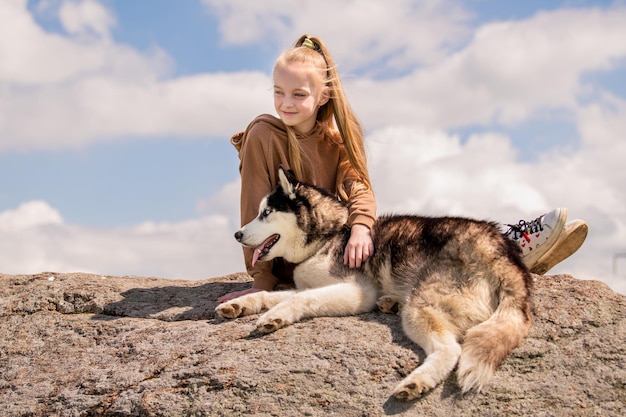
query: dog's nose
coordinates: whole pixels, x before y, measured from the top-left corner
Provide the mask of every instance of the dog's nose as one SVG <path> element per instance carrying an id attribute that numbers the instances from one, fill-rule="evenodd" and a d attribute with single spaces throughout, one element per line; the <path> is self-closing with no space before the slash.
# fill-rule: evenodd
<path id="1" fill-rule="evenodd" d="M 235 239 L 239 242 L 240 242 L 243 236 L 243 235 L 242 231 L 237 231 L 234 235 Z"/>

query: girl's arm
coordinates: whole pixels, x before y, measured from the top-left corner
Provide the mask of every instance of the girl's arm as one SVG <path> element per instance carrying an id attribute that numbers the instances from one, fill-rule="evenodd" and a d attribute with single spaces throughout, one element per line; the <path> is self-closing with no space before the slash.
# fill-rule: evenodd
<path id="1" fill-rule="evenodd" d="M 348 167 L 345 172 L 340 174 L 343 179 L 343 185 L 348 195 L 348 201 L 349 213 L 348 224 L 351 228 L 351 235 L 344 252 L 344 264 L 349 266 L 350 268 L 359 267 L 373 254 L 375 250 L 371 234 L 371 230 L 376 218 L 376 203 L 374 195 L 371 189 L 366 188 L 363 183 L 358 180 L 354 171 L 349 168 L 349 164 L 343 163 L 339 167 Z"/>

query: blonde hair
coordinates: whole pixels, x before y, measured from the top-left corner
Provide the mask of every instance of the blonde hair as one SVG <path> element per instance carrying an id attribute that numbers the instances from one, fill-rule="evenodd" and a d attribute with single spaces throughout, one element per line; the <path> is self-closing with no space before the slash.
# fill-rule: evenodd
<path id="1" fill-rule="evenodd" d="M 320 74 L 328 89 L 330 99 L 318 109 L 317 121 L 330 132 L 335 130 L 335 124 L 342 140 L 350 166 L 340 166 L 338 172 L 344 177 L 351 166 L 360 181 L 367 189 L 371 188 L 363 139 L 363 132 L 361 126 L 345 96 L 339 75 L 331 55 L 321 39 L 304 34 L 295 42 L 294 47 L 284 52 L 277 60 L 275 66 L 293 63 L 301 63 L 310 65 L 319 70 Z M 305 178 L 302 157 L 294 129 L 287 126 L 288 149 L 291 168 L 298 178 Z M 343 187 L 343 177 L 337 184 L 339 196 L 343 199 L 348 200 L 347 191 Z"/>

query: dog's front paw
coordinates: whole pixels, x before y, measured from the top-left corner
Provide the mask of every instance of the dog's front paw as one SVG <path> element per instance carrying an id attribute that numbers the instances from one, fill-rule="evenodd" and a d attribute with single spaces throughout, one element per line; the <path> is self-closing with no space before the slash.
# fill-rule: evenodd
<path id="1" fill-rule="evenodd" d="M 415 375 L 411 374 L 401 382 L 395 389 L 392 395 L 398 400 L 407 401 L 412 400 L 433 389 L 436 385 L 435 381 L 423 374 L 419 375 Z"/>
<path id="2" fill-rule="evenodd" d="M 257 320 L 257 329 L 262 333 L 268 333 L 273 332 L 279 329 L 285 325 L 284 321 L 280 318 L 276 318 L 271 320 Z"/>
<path id="3" fill-rule="evenodd" d="M 244 314 L 245 308 L 241 304 L 235 301 L 228 301 L 217 306 L 215 310 L 221 317 L 226 318 L 236 318 Z"/>
<path id="4" fill-rule="evenodd" d="M 381 311 L 381 312 L 389 314 L 398 314 L 402 308 L 402 304 L 399 300 L 394 298 L 390 296 L 381 296 L 377 301 L 377 305 Z"/>
<path id="5" fill-rule="evenodd" d="M 264 333 L 270 333 L 275 331 L 292 323 L 293 320 L 288 319 L 286 315 L 282 315 L 270 310 L 266 313 L 259 317 L 256 324 L 259 332 Z"/>

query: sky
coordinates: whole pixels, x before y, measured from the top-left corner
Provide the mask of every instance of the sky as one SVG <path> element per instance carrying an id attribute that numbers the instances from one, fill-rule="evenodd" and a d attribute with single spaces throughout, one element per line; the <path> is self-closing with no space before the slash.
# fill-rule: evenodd
<path id="1" fill-rule="evenodd" d="M 195 280 L 244 271 L 243 255 L 232 234 L 239 228 L 239 159 L 228 139 L 261 113 L 273 113 L 271 70 L 276 57 L 305 32 L 321 37 L 332 51 L 349 99 L 364 128 L 368 162 L 380 213 L 412 213 L 430 215 L 462 215 L 508 223 L 529 220 L 556 207 L 567 207 L 570 219 L 585 219 L 590 233 L 581 250 L 549 272 L 603 281 L 621 294 L 626 291 L 626 2 L 581 0 L 505 2 L 496 0 L 297 1 L 163 0 L 0 0 L 0 273 L 79 272 L 121 276 L 132 275 Z"/>

